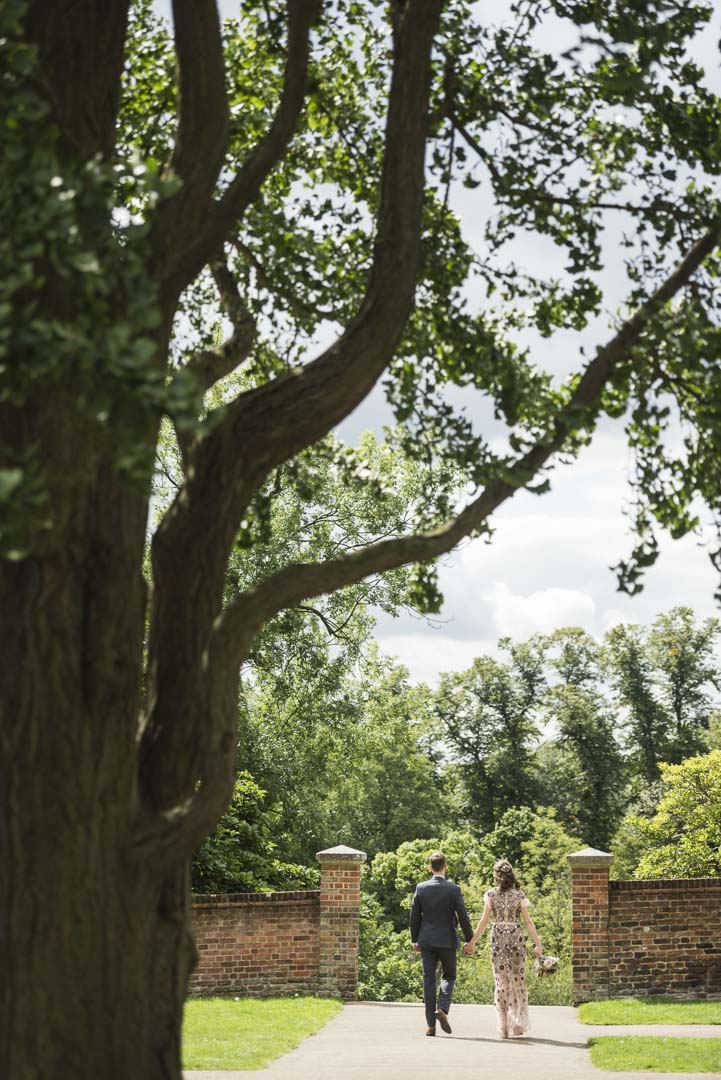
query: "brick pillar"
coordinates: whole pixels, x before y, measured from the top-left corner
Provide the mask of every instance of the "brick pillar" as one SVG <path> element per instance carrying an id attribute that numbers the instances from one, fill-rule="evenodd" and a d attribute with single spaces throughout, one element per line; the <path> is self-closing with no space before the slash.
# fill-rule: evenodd
<path id="1" fill-rule="evenodd" d="M 592 848 L 588 848 L 568 855 L 572 879 L 572 932 L 573 1004 L 591 1000 L 605 999 L 609 997 L 609 957 L 608 932 L 609 910 L 609 868 L 613 860 L 613 855 Z"/>
<path id="2" fill-rule="evenodd" d="M 323 996 L 339 996 L 348 1001 L 357 997 L 360 904 L 360 879 L 361 865 L 366 859 L 366 853 L 342 845 L 317 853 L 316 857 L 321 866 L 319 961 L 319 994 Z"/>

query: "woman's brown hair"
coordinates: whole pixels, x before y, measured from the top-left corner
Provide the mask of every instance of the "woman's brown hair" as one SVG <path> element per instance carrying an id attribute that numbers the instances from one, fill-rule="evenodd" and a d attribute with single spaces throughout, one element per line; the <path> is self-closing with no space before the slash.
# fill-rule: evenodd
<path id="1" fill-rule="evenodd" d="M 512 888 L 518 888 L 519 884 L 510 862 L 504 858 L 496 862 L 493 869 L 494 875 L 494 879 L 498 884 L 502 892 L 507 891 Z"/>

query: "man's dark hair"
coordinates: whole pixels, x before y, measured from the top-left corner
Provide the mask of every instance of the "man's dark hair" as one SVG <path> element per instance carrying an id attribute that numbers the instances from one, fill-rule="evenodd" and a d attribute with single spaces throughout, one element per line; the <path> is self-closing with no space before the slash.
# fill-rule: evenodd
<path id="1" fill-rule="evenodd" d="M 433 871 L 438 872 L 444 869 L 446 865 L 446 859 L 445 854 L 439 851 L 434 851 L 430 857 L 430 864 Z"/>

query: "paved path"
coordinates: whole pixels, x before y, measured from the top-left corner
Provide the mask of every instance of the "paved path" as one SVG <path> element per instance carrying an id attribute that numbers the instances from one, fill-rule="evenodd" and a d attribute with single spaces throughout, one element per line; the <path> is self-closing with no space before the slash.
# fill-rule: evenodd
<path id="1" fill-rule="evenodd" d="M 721 1027 L 694 1025 L 589 1026 L 578 1022 L 575 1008 L 531 1006 L 531 1033 L 524 1038 L 500 1041 L 495 1030 L 495 1008 L 487 1005 L 454 1005 L 450 1014 L 453 1036 L 426 1037 L 422 1006 L 374 1003 L 352 1003 L 315 1035 L 306 1039 L 299 1047 L 261 1071 L 211 1072 L 185 1072 L 186 1080 L 239 1080 L 254 1077 L 258 1080 L 436 1080 L 441 1074 L 457 1080 L 481 1080 L 487 1076 L 512 1080 L 708 1080 L 712 1073 L 601 1072 L 592 1065 L 585 1047 L 588 1037 L 605 1034 L 641 1034 L 721 1037 Z"/>

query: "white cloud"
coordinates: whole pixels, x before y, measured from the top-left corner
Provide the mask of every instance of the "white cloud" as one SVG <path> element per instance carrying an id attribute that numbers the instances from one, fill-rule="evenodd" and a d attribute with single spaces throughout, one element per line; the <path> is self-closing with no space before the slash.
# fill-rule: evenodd
<path id="1" fill-rule="evenodd" d="M 645 590 L 633 598 L 617 592 L 616 577 L 610 567 L 629 554 L 633 545 L 622 509 L 627 496 L 628 453 L 621 432 L 602 431 L 574 465 L 553 474 L 552 491 L 540 499 L 520 492 L 493 517 L 494 534 L 490 545 L 479 539 L 465 544 L 441 564 L 438 578 L 445 601 L 440 617 L 445 623 L 437 630 L 407 616 L 396 620 L 381 615 L 377 635 L 385 651 L 399 656 L 416 679 L 435 679 L 440 671 L 465 669 L 479 652 L 494 654 L 498 636 L 508 635 L 519 641 L 537 631 L 548 632 L 564 625 L 581 625 L 597 639 L 619 622 L 649 625 L 656 615 L 682 603 L 692 608 L 699 619 L 719 613 L 712 596 L 719 580 L 706 551 L 692 535 L 676 542 L 659 533 L 660 555 L 656 565 L 645 574 Z"/>
<path id="2" fill-rule="evenodd" d="M 497 582 L 491 590 L 484 594 L 484 599 L 491 609 L 492 617 L 499 636 L 508 636 L 520 641 L 536 633 L 548 633 L 560 626 L 577 625 L 589 630 L 593 629 L 596 606 L 591 596 L 579 590 L 554 587 L 534 591 L 528 595 L 516 594 L 503 582 Z"/>
<path id="3" fill-rule="evenodd" d="M 617 625 L 634 621 L 629 618 L 628 614 L 616 608 L 608 608 L 602 612 L 600 621 L 602 629 L 604 633 Z"/>
<path id="4" fill-rule="evenodd" d="M 477 656 L 497 654 L 496 639 L 460 639 L 449 636 L 441 629 L 426 629 L 418 633 L 382 634 L 377 635 L 377 641 L 382 652 L 397 659 L 409 670 L 412 680 L 416 682 L 422 681 L 435 685 L 442 672 L 466 670 Z"/>

